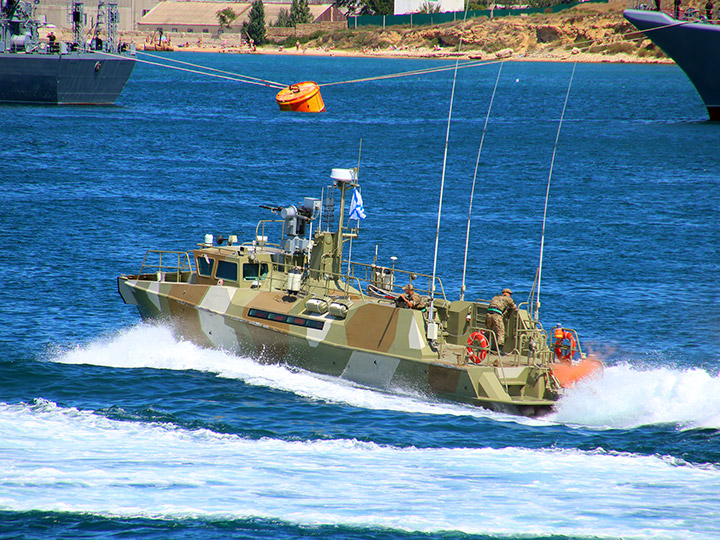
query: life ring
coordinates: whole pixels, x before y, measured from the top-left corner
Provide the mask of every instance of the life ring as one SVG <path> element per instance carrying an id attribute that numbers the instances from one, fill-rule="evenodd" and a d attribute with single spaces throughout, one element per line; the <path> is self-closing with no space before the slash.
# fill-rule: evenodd
<path id="1" fill-rule="evenodd" d="M 487 357 L 487 353 L 488 341 L 482 331 L 478 332 L 473 332 L 468 339 L 466 351 L 468 359 L 473 363 L 478 364 Z M 479 344 L 481 349 L 478 355 L 473 352 L 473 345 L 477 341 Z"/>
<path id="2" fill-rule="evenodd" d="M 559 328 L 554 331 L 555 340 L 554 349 L 555 354 L 558 360 L 563 362 L 570 363 L 577 350 L 577 343 L 572 332 Z M 569 342 L 569 347 L 565 346 L 565 341 Z"/>

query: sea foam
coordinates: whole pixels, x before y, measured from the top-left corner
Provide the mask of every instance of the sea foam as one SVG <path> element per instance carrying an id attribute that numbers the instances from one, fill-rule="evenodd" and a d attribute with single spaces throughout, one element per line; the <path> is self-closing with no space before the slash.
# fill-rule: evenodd
<path id="1" fill-rule="evenodd" d="M 553 422 L 597 428 L 619 428 L 624 429 L 653 424 L 676 424 L 681 428 L 720 428 L 720 375 L 713 375 L 701 369 L 682 369 L 671 367 L 644 369 L 625 363 L 606 367 L 600 376 L 582 382 L 565 392 L 552 414 L 541 420 L 527 419 L 490 412 L 476 407 L 444 402 L 402 389 L 393 394 L 363 387 L 335 377 L 326 377 L 281 365 L 261 364 L 250 358 L 225 351 L 202 348 L 174 336 L 170 329 L 159 325 L 141 324 L 81 346 L 53 354 L 52 361 L 71 364 L 87 364 L 120 368 L 149 368 L 179 370 L 198 370 L 217 374 L 222 377 L 242 380 L 246 383 L 294 393 L 303 397 L 368 409 L 402 411 L 418 413 L 491 417 L 498 421 L 538 424 Z"/>
<path id="2" fill-rule="evenodd" d="M 60 407 L 50 401 L 38 400 L 32 404 L 0 404 L 0 453 L 4 457 L 0 476 L 0 509 L 14 511 L 59 511 L 126 516 L 279 519 L 301 524 L 339 524 L 421 531 L 457 530 L 472 534 L 516 534 L 686 538 L 708 538 L 720 535 L 720 524 L 715 511 L 720 502 L 720 470 L 713 466 L 679 466 L 659 457 L 566 450 L 507 448 L 402 448 L 352 440 L 290 441 L 267 438 L 258 440 L 203 430 L 187 430 L 172 425 L 117 421 L 86 411 Z"/>

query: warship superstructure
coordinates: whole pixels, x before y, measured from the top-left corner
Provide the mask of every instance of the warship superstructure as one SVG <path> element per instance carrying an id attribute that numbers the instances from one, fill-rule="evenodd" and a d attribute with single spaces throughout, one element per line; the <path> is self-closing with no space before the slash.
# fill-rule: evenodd
<path id="1" fill-rule="evenodd" d="M 683 70 L 697 90 L 705 105 L 711 120 L 720 121 L 720 26 L 714 24 L 694 8 L 688 7 L 682 15 L 678 14 L 676 18 L 662 11 L 643 9 L 629 9 L 624 11 L 624 17 L 647 36 L 651 41 L 665 52 Z"/>
<path id="2" fill-rule="evenodd" d="M 73 1 L 69 10 L 73 31 L 73 42 L 57 42 L 52 38 L 47 42 L 40 41 L 38 29 L 44 24 L 35 17 L 35 3 L 31 0 L 0 0 L 0 102 L 21 103 L 78 104 L 114 104 L 134 69 L 134 45 L 129 46 L 119 43 L 117 38 L 118 4 L 100 2 L 95 26 L 87 39 L 84 29 L 85 16 L 83 3 Z"/>
<path id="3" fill-rule="evenodd" d="M 261 362 L 284 363 L 314 372 L 340 377 L 364 385 L 391 390 L 408 390 L 513 413 L 539 415 L 549 411 L 567 388 L 602 368 L 602 363 L 583 353 L 575 329 L 556 327 L 550 337 L 524 302 L 505 317 L 505 343 L 498 343 L 498 334 L 485 327 L 490 300 L 447 300 L 441 279 L 425 274 L 345 259 L 343 245 L 358 237 L 357 206 L 351 202 L 349 216 L 345 213 L 346 195 L 351 192 L 355 199 L 359 186 L 357 169 L 332 169 L 333 185 L 324 188 L 322 198 L 305 197 L 299 205 L 265 207 L 277 218 L 260 221 L 251 240 L 239 243 L 236 235 L 216 236 L 209 234 L 191 252 L 148 250 L 137 274 L 119 276 L 118 289 L 125 302 L 136 306 L 144 319 L 166 321 L 183 337 L 201 345 L 247 354 Z M 411 309 L 400 294 L 411 283 L 423 309 Z"/>

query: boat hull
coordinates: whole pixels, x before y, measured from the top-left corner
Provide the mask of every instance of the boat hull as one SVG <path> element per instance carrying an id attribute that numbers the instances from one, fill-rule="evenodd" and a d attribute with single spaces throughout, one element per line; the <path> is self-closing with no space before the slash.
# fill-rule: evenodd
<path id="1" fill-rule="evenodd" d="M 118 289 L 125 302 L 136 306 L 144 319 L 166 321 L 183 337 L 201 346 L 219 348 L 250 356 L 260 362 L 283 363 L 317 373 L 338 377 L 367 386 L 393 391 L 421 393 L 509 412 L 535 416 L 549 411 L 559 396 L 552 392 L 549 370 L 531 366 L 470 365 L 460 362 L 457 349 L 445 357 L 428 343 L 422 312 L 369 302 L 356 302 L 344 320 L 328 314 L 309 315 L 303 306 L 304 300 L 279 292 L 260 292 L 228 287 L 198 285 L 187 283 L 165 283 L 122 276 L 118 280 Z M 323 324 L 318 329 L 285 323 L 284 318 L 292 316 L 301 321 L 306 318 Z M 252 313 L 276 314 L 270 317 L 258 318 Z M 465 347 L 459 347 L 460 357 Z"/>
<path id="2" fill-rule="evenodd" d="M 85 53 L 74 52 L 69 54 L 13 53 L 0 53 L 0 102 L 7 103 L 85 104 L 113 105 L 122 91 L 134 68 L 135 60 L 128 57 L 120 57 L 99 52 Z"/>
<path id="3" fill-rule="evenodd" d="M 720 122 L 720 26 L 698 21 L 678 21 L 662 12 L 641 10 L 624 10 L 624 17 L 647 36 L 650 40 L 663 50 L 683 70 L 695 87 L 704 102 L 711 120 Z"/>

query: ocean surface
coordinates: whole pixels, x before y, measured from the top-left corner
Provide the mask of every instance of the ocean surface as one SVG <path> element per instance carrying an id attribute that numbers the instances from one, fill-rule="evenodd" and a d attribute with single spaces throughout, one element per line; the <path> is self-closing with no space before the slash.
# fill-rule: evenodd
<path id="1" fill-rule="evenodd" d="M 270 215 L 258 206 L 296 204 L 330 183 L 330 169 L 358 165 L 367 217 L 352 251 L 353 260 L 390 265 L 430 274 L 453 72 L 322 87 L 327 113 L 306 115 L 279 112 L 271 89 L 139 63 L 116 107 L 1 106 L 0 186 L 0 538 L 5 539 L 483 539 L 720 539 L 720 125 L 708 121 L 700 98 L 678 67 L 664 65 L 578 64 L 571 85 L 551 178 L 544 253 L 541 318 L 547 329 L 558 323 L 578 329 L 583 345 L 608 363 L 603 375 L 568 392 L 551 415 L 540 420 L 514 417 L 406 392 L 386 393 L 180 341 L 164 326 L 143 323 L 133 307 L 124 305 L 115 288 L 118 274 L 137 272 L 146 249 L 189 250 L 208 233 L 252 238 L 256 222 Z M 510 286 L 517 301 L 526 301 L 540 257 L 543 206 L 555 141 L 573 64 L 504 63 L 481 151 L 472 217 L 466 298 L 487 298 Z M 459 296 L 470 185 L 499 64 L 459 70 L 450 130 L 438 268 L 448 298 Z M 445 65 L 431 60 L 324 58 L 175 53 L 172 58 L 285 83 L 313 80 L 327 83 Z"/>

